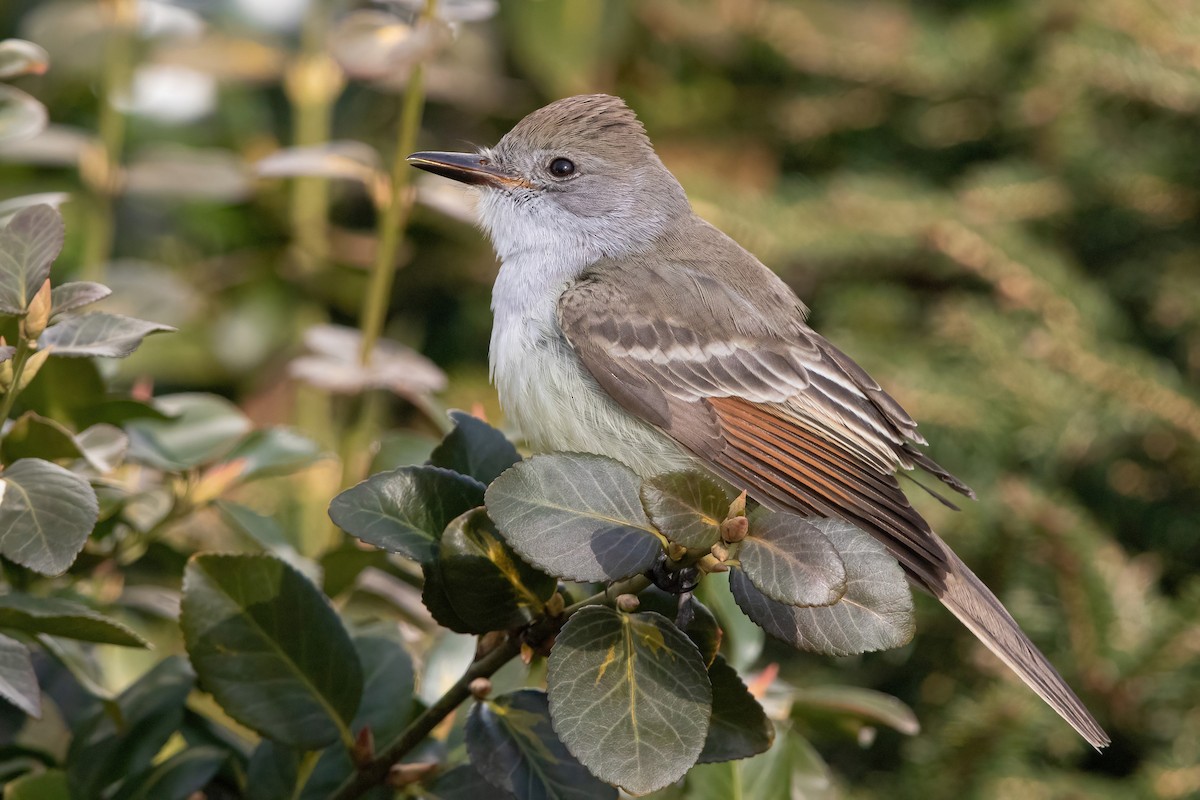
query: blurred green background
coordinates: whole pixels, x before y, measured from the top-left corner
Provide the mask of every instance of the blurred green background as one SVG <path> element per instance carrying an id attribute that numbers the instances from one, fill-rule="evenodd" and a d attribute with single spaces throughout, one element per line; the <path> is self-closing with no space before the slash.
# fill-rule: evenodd
<path id="1" fill-rule="evenodd" d="M 468 191 L 393 167 L 406 86 L 421 63 L 426 105 L 416 147 L 447 150 L 492 143 L 527 112 L 564 95 L 595 90 L 622 95 L 641 116 L 666 163 L 686 186 L 698 211 L 780 272 L 813 310 L 812 324 L 870 370 L 921 423 L 935 458 L 974 487 L 981 499 L 956 513 L 914 494 L 937 528 L 1003 600 L 1098 715 L 1115 744 L 1095 755 L 932 600 L 921 597 L 918 639 L 903 650 L 837 662 L 769 644 L 762 658 L 795 684 L 852 683 L 893 693 L 915 708 L 923 728 L 917 737 L 828 726 L 808 731 L 848 798 L 1182 798 L 1200 796 L 1200 6 L 1180 0 L 850 2 L 761 0 L 440 0 L 437 21 L 415 25 L 418 3 L 228 0 L 181 2 L 4 0 L 0 36 L 30 39 L 50 52 L 50 70 L 10 82 L 49 107 L 51 128 L 0 150 L 0 199 L 59 192 L 69 238 L 56 280 L 72 274 L 112 285 L 108 309 L 178 326 L 181 333 L 150 338 L 115 378 L 156 394 L 197 389 L 226 394 L 258 421 L 291 424 L 343 456 L 246 502 L 283 508 L 311 552 L 326 532 L 322 509 L 341 483 L 362 477 L 379 448 L 420 447 L 441 407 L 473 408 L 503 422 L 485 371 L 494 255 L 473 227 Z M 305 330 L 325 321 L 356 327 L 371 305 L 363 296 L 389 300 L 385 334 L 422 352 L 449 375 L 444 391 L 348 397 L 295 378 Z M 368 285 L 381 213 L 406 218 L 411 191 L 417 199 L 393 258 L 398 270 L 390 293 Z"/>

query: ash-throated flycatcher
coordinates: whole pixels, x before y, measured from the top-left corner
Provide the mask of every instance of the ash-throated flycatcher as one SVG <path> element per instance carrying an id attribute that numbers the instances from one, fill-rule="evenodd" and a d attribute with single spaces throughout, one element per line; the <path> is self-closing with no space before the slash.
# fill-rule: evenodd
<path id="1" fill-rule="evenodd" d="M 617 458 L 644 476 L 700 465 L 772 508 L 848 520 L 883 542 L 913 582 L 931 592 L 1094 747 L 1106 746 L 1110 738 L 997 599 L 912 508 L 898 484 L 896 472 L 920 467 L 959 493 L 973 493 L 917 448 L 925 443 L 912 418 L 862 368 L 805 324 L 807 309 L 784 282 L 735 242 L 694 214 L 681 186 L 659 159 L 637 118 L 622 100 L 604 94 L 563 99 L 528 115 L 494 147 L 470 154 L 424 152 L 408 158 L 416 167 L 481 188 L 479 216 L 502 262 L 494 288 L 490 364 L 502 405 L 536 450 L 590 452 Z"/>

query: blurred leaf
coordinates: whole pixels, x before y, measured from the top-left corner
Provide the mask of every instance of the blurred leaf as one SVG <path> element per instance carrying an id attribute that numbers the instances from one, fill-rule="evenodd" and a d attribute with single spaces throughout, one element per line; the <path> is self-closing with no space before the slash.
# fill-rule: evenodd
<path id="1" fill-rule="evenodd" d="M 549 657 L 547 679 L 550 711 L 556 732 L 573 754 L 596 776 L 635 795 L 657 790 L 677 780 L 693 766 L 704 744 L 712 705 L 712 691 L 701 657 L 692 642 L 664 617 L 654 613 L 624 614 L 604 606 L 588 606 L 571 617 L 560 632 Z"/>
<path id="2" fill-rule="evenodd" d="M 25 775 L 7 784 L 4 788 L 4 800 L 72 800 L 69 789 L 66 773 L 59 769 L 52 769 L 41 773 Z"/>
<path id="3" fill-rule="evenodd" d="M 216 395 L 197 393 L 182 393 L 159 398 L 154 402 L 158 410 L 168 415 L 168 419 L 139 419 L 130 421 L 125 425 L 130 437 L 130 460 L 169 471 L 187 469 L 217 460 L 232 450 L 251 428 L 251 423 L 234 404 Z"/>
<path id="4" fill-rule="evenodd" d="M 75 435 L 75 441 L 88 463 L 102 475 L 111 472 L 123 463 L 129 449 L 129 436 L 117 426 L 105 423 L 97 423 Z"/>
<path id="5" fill-rule="evenodd" d="M 265 738 L 260 740 L 250 757 L 246 770 L 246 785 L 255 787 L 255 800 L 296 800 L 293 793 L 299 773 L 301 754 L 299 750 Z"/>
<path id="6" fill-rule="evenodd" d="M 474 22 L 483 21 L 494 16 L 499 9 L 498 0 L 441 0 L 437 5 L 435 11 L 439 17 L 450 22 Z M 405 9 L 411 12 L 423 12 L 426 6 L 424 0 L 384 0 L 385 4 Z"/>
<path id="7" fill-rule="evenodd" d="M 663 548 L 642 507 L 639 494 L 640 478 L 623 464 L 602 456 L 579 454 L 540 455 L 514 465 L 487 488 L 486 499 L 487 511 L 510 546 L 527 561 L 555 576 L 582 582 L 619 580 L 642 572 L 652 566 Z"/>
<path id="8" fill-rule="evenodd" d="M 107 617 L 83 605 L 59 598 L 33 596 L 17 592 L 10 592 L 0 596 L 0 628 L 19 630 L 28 633 L 42 633 L 76 640 L 132 647 L 144 648 L 149 646 L 146 640 L 123 624 Z"/>
<path id="9" fill-rule="evenodd" d="M 49 56 L 43 48 L 32 42 L 19 39 L 8 39 L 0 41 L 0 78 L 8 78 L 25 74 L 43 74 L 49 66 Z"/>
<path id="10" fill-rule="evenodd" d="M 261 159 L 254 165 L 259 177 L 317 177 L 358 181 L 371 192 L 379 181 L 386 179 L 378 152 L 372 146 L 356 141 L 334 141 L 312 146 L 284 148 Z"/>
<path id="11" fill-rule="evenodd" d="M 741 570 L 731 570 L 729 579 L 734 598 L 745 613 L 769 633 L 800 649 L 840 656 L 894 648 L 910 642 L 914 632 L 912 597 L 902 570 L 885 548 L 870 535 L 847 523 L 838 520 L 820 519 L 812 522 L 833 544 L 846 567 L 846 589 L 843 597 L 831 606 L 807 608 L 784 605 L 759 592 Z"/>
<path id="12" fill-rule="evenodd" d="M 470 764 L 460 764 L 444 772 L 440 772 L 432 782 L 422 789 L 420 796 L 423 800 L 480 800 L 484 798 L 491 800 L 516 800 L 516 795 L 506 792 L 490 783 Z"/>
<path id="13" fill-rule="evenodd" d="M 52 301 L 51 320 L 65 314 L 99 301 L 109 296 L 112 292 L 108 287 L 98 283 L 83 281 L 68 282 L 52 288 L 51 295 Z"/>
<path id="14" fill-rule="evenodd" d="M 394 470 L 399 467 L 419 465 L 428 462 L 431 452 L 438 444 L 437 440 L 427 435 L 411 431 L 401 430 L 388 432 L 379 440 L 378 449 L 370 463 L 369 474 Z"/>
<path id="15" fill-rule="evenodd" d="M 436 559 L 438 543 L 444 529 L 457 516 L 483 503 L 484 486 L 473 479 L 440 468 L 423 466 L 403 468 L 373 476 L 336 496 L 329 506 L 329 516 L 339 528 L 366 542 L 424 564 Z"/>
<path id="16" fill-rule="evenodd" d="M 45 575 L 60 575 L 74 562 L 96 523 L 99 511 L 96 495 L 87 481 L 62 467 L 36 458 L 17 460 L 0 473 L 0 554 L 28 568 Z"/>
<path id="17" fill-rule="evenodd" d="M 229 462 L 240 460 L 244 461 L 240 476 L 240 480 L 249 480 L 273 474 L 284 474 L 296 471 L 310 465 L 322 456 L 320 445 L 289 428 L 273 427 L 253 431 L 223 458 Z"/>
<path id="18" fill-rule="evenodd" d="M 0 696 L 28 715 L 37 718 L 41 718 L 41 694 L 33 667 L 29 650 L 25 645 L 0 633 Z"/>
<path id="19" fill-rule="evenodd" d="M 551 723 L 546 694 L 538 690 L 526 689 L 473 704 L 468 717 L 465 740 L 471 764 L 488 782 L 499 789 L 525 797 L 553 798 L 557 800 L 589 800 L 593 798 L 617 798 L 617 790 L 600 781 L 575 759 L 556 735 Z"/>
<path id="20" fill-rule="evenodd" d="M 83 456 L 84 452 L 71 432 L 55 421 L 41 416 L 32 411 L 27 411 L 9 426 L 0 445 L 0 454 L 4 463 L 9 464 L 22 458 L 40 458 L 50 461 L 72 460 Z"/>
<path id="21" fill-rule="evenodd" d="M 429 458 L 430 465 L 446 468 L 474 478 L 487 485 L 508 468 L 522 459 L 519 453 L 502 433 L 485 422 L 465 412 L 453 410 L 448 413 L 455 424 L 454 428 L 433 451 Z"/>
<path id="22" fill-rule="evenodd" d="M 191 746 L 156 764 L 145 773 L 125 781 L 120 792 L 113 796 L 113 800 L 189 800 L 201 792 L 222 766 L 231 756 L 227 750 L 203 744 Z"/>
<path id="23" fill-rule="evenodd" d="M 39 347 L 51 349 L 54 356 L 92 356 L 122 358 L 127 357 L 135 351 L 145 336 L 159 332 L 174 332 L 175 328 L 161 324 L 103 312 L 95 312 L 84 315 L 68 317 L 47 328 L 39 340 Z"/>
<path id="24" fill-rule="evenodd" d="M 247 199 L 253 190 L 250 174 L 236 154 L 222 149 L 194 149 L 174 145 L 160 147 L 139 153 L 126 168 L 126 189 L 129 193 L 150 196 L 208 200 L 213 202 L 234 203 Z"/>
<path id="25" fill-rule="evenodd" d="M 56 209 L 63 203 L 70 199 L 71 195 L 65 192 L 44 192 L 10 198 L 0 201 L 0 227 L 5 227 L 20 210 L 37 205 L 47 205 Z M 0 159 L 8 156 L 8 148 L 0 147 Z M 46 135 L 44 131 L 42 137 Z"/>
<path id="26" fill-rule="evenodd" d="M 751 515 L 749 533 L 738 552 L 738 559 L 746 577 L 768 597 L 787 606 L 820 607 L 832 605 L 846 594 L 847 570 L 833 544 L 816 526 L 799 516 L 785 512 L 772 512 L 762 509 Z"/>
<path id="27" fill-rule="evenodd" d="M 413 28 L 391 13 L 377 10 L 360 10 L 351 12 L 339 20 L 328 41 L 333 56 L 348 75 L 355 78 L 370 79 L 386 77 L 398 71 L 428 60 L 454 38 L 450 28 L 443 19 L 424 19 Z"/>
<path id="28" fill-rule="evenodd" d="M 66 764 L 73 797 L 110 797 L 124 781 L 147 770 L 162 747 L 183 722 L 185 701 L 194 684 L 194 675 L 184 658 L 172 656 L 160 662 L 120 694 L 115 702 L 118 714 L 100 706 L 75 729 Z"/>
<path id="29" fill-rule="evenodd" d="M 708 670 L 713 693 L 713 709 L 708 734 L 697 763 L 713 763 L 747 758 L 768 751 L 775 737 L 774 726 L 759 703 L 750 693 L 736 671 L 722 657 L 718 656 Z"/>
<path id="30" fill-rule="evenodd" d="M 682 471 L 659 475 L 648 479 L 641 486 L 642 503 L 652 522 L 668 539 L 689 548 L 708 549 L 720 539 L 720 525 L 729 512 L 730 499 L 722 485 L 712 477 L 693 471 Z"/>
<path id="31" fill-rule="evenodd" d="M 7 85 L 0 85 L 0 144 L 16 142 L 34 137 L 46 127 L 48 116 L 46 109 L 40 102 L 24 92 Z"/>
<path id="32" fill-rule="evenodd" d="M 567 96 L 584 92 L 595 86 L 610 62 L 624 48 L 632 27 L 630 4 L 624 0 L 604 3 L 579 3 L 572 0 L 542 0 L 532 3 L 506 3 L 502 5 L 502 16 L 510 41 L 512 56 L 549 96 Z"/>
<path id="33" fill-rule="evenodd" d="M 776 734 L 773 746 L 764 753 L 744 762 L 728 762 L 700 765 L 689 773 L 686 780 L 686 795 L 689 800 L 725 800 L 730 797 L 767 798 L 774 800 L 833 800 L 838 796 L 827 766 L 808 742 L 789 728 L 781 727 Z"/>
<path id="34" fill-rule="evenodd" d="M 358 360 L 362 334 L 354 329 L 331 325 L 318 325 L 309 329 L 304 336 L 305 344 L 315 354 L 294 359 L 289 366 L 289 372 L 295 378 L 317 387 L 344 394 L 356 394 L 370 388 L 382 388 L 404 397 L 424 397 L 445 387 L 446 379 L 444 373 L 426 358 L 400 343 L 384 339 L 378 341 L 366 366 Z"/>
<path id="35" fill-rule="evenodd" d="M 449 523 L 441 537 L 437 566 L 442 587 L 458 618 L 468 623 L 473 634 L 506 629 L 526 622 L 538 613 L 557 588 L 557 579 L 537 570 L 519 559 L 498 535 L 483 507 L 464 513 Z"/>
<path id="36" fill-rule="evenodd" d="M 280 742 L 307 749 L 318 749 L 337 742 L 358 709 L 363 689 L 362 671 L 351 640 L 328 600 L 301 574 L 278 559 L 269 556 L 204 554 L 191 557 L 185 575 L 180 624 L 190 657 L 202 684 L 235 720 Z"/>
<path id="37" fill-rule="evenodd" d="M 277 81 L 283 71 L 287 54 L 280 47 L 249 37 L 238 37 L 209 29 L 202 36 L 186 39 L 173 39 L 156 46 L 150 55 L 150 60 L 157 65 L 181 67 L 208 74 L 223 82 L 271 83 Z"/>
<path id="38" fill-rule="evenodd" d="M 7 226 L 0 230 L 0 313 L 16 315 L 23 314 L 29 302 L 49 277 L 51 265 L 62 249 L 64 238 L 64 225 L 57 211 L 45 204 L 25 208 L 15 214 Z M 3 112 L 0 108 L 0 138 L 3 138 Z M 0 94 L 6 87 L 0 86 Z"/>
<path id="39" fill-rule="evenodd" d="M 227 522 L 236 530 L 242 533 L 263 550 L 278 557 L 299 571 L 316 584 L 320 584 L 322 579 L 322 569 L 310 559 L 300 554 L 285 534 L 279 522 L 273 517 L 261 514 L 241 504 L 218 499 L 214 504 Z"/>
<path id="40" fill-rule="evenodd" d="M 794 711 L 796 707 L 805 708 L 852 714 L 872 722 L 885 725 L 912 737 L 920 732 L 920 723 L 912 709 L 895 697 L 877 691 L 851 686 L 830 685 L 795 689 L 790 693 Z"/>

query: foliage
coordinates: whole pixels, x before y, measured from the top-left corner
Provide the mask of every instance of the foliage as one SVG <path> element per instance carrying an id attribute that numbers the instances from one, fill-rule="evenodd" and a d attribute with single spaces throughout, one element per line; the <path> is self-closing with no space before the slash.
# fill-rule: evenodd
<path id="1" fill-rule="evenodd" d="M 329 797 L 352 772 L 426 798 L 498 797 L 521 786 L 613 792 L 580 776 L 606 766 L 558 737 L 544 679 L 576 625 L 625 619 L 685 661 L 694 723 L 707 680 L 713 711 L 693 769 L 655 797 L 1185 797 L 1200 791 L 1195 520 L 1200 512 L 1200 242 L 1196 225 L 1197 13 L 1184 5 L 1110 0 L 1086 4 L 682 0 L 392 3 L 202 4 L 149 0 L 18 0 L 0 5 L 0 229 L 26 213 L 0 250 L 3 499 L 0 510 L 0 780 L 6 797 Z M 470 203 L 458 187 L 416 179 L 402 161 L 408 151 L 492 143 L 529 109 L 578 90 L 626 96 L 700 211 L 778 271 L 813 309 L 812 322 L 877 377 L 920 421 L 934 453 L 981 496 L 958 515 L 914 490 L 913 502 L 995 590 L 1116 737 L 1102 757 L 1091 753 L 936 606 L 894 582 L 867 619 L 851 618 L 861 570 L 895 570 L 859 536 L 748 513 L 745 542 L 720 542 L 732 497 L 725 487 L 690 473 L 643 483 L 610 462 L 530 459 L 482 418 L 503 419 L 485 375 L 492 252 L 470 225 Z M 732 571 L 703 577 L 687 621 L 673 596 L 647 588 L 633 604 L 556 578 L 638 574 L 665 553 L 714 568 L 713 544 Z M 815 643 L 804 623 L 867 622 L 870 642 L 835 642 L 832 651 L 889 647 L 921 633 L 903 648 L 841 658 L 798 653 L 751 622 L 739 607 L 791 643 Z M 568 536 L 539 551 L 549 492 L 577 484 L 611 492 L 557 516 Z M 272 674 L 271 691 L 245 692 L 229 646 Z M 43 289 L 57 241 L 45 204 L 66 217 L 64 251 Z M 334 517 L 392 552 L 344 536 L 323 513 L 335 495 Z M 695 729 L 668 761 L 678 770 L 698 746 Z M 278 721 L 275 689 L 306 712 Z M 400 744 L 408 760 L 388 774 L 383 755 Z M 796 612 L 817 591 L 835 603 Z M 596 526 L 597 511 L 616 512 L 617 526 Z M 140 340 L 151 324 L 180 330 Z M 546 752 L 564 772 L 537 770 Z"/>

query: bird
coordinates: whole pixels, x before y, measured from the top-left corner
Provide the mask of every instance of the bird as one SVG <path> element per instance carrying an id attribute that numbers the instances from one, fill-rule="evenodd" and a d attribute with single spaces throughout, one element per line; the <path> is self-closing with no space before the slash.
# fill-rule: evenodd
<path id="1" fill-rule="evenodd" d="M 1111 741 L 1094 717 L 996 597 L 911 506 L 897 477 L 918 469 L 955 491 L 972 498 L 973 491 L 928 456 L 915 420 L 860 366 L 807 324 L 808 309 L 787 284 L 749 252 L 693 211 L 683 187 L 659 158 L 638 116 L 617 96 L 589 94 L 560 99 L 525 116 L 495 145 L 469 153 L 419 152 L 407 157 L 411 166 L 479 188 L 477 215 L 501 262 L 492 294 L 490 370 L 502 407 L 534 452 L 585 452 L 614 457 L 645 477 L 698 466 L 727 481 L 767 508 L 845 520 L 873 535 L 899 563 L 912 583 L 932 594 L 1090 744 L 1100 750 Z"/>

